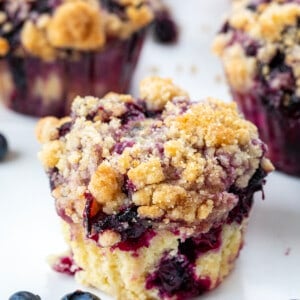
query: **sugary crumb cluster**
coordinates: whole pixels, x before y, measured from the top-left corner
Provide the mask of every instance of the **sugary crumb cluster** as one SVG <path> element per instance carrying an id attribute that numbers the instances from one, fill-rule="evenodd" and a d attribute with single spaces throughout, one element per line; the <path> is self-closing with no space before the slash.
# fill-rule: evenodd
<path id="1" fill-rule="evenodd" d="M 288 1 L 277 0 L 273 1 L 239 1 L 234 5 L 231 13 L 217 37 L 214 43 L 214 51 L 222 58 L 228 80 L 233 90 L 242 93 L 252 90 L 262 95 L 271 94 L 277 94 L 272 99 L 272 105 L 277 107 L 280 106 L 287 110 L 297 102 L 300 95 L 300 71 L 299 64 L 300 50 L 299 45 L 300 33 L 299 29 L 300 11 L 300 5 L 298 1 Z"/>
<path id="2" fill-rule="evenodd" d="M 58 57 L 62 57 L 66 54 L 63 50 L 68 49 L 87 51 L 99 50 L 105 45 L 107 41 L 116 38 L 126 39 L 133 33 L 149 24 L 153 18 L 153 13 L 146 1 L 142 0 L 134 1 L 109 1 L 87 0 L 74 0 L 50 1 L 35 1 L 6 1 L 0 2 L 0 56 L 5 56 L 10 50 L 20 52 L 24 50 L 32 55 L 37 56 L 45 60 L 52 60 Z M 19 39 L 21 47 L 15 48 L 16 39 Z M 16 37 L 12 40 L 12 36 Z"/>
<path id="3" fill-rule="evenodd" d="M 71 118 L 58 119 L 51 117 L 42 119 L 37 126 L 38 140 L 44 144 L 40 154 L 40 158 L 49 175 L 53 194 L 58 212 L 65 219 L 80 224 L 88 200 L 93 198 L 93 207 L 89 208 L 92 216 L 102 211 L 105 215 L 115 215 L 127 208 L 139 218 L 150 220 L 155 226 L 168 227 L 177 222 L 197 228 L 208 229 L 212 224 L 225 219 L 230 211 L 237 203 L 238 197 L 228 191 L 233 185 L 238 189 L 245 188 L 256 170 L 261 166 L 268 171 L 273 167 L 264 157 L 265 147 L 258 138 L 256 127 L 240 116 L 234 103 L 226 104 L 214 99 L 210 99 L 197 103 L 191 102 L 186 93 L 169 80 L 152 77 L 144 80 L 141 85 L 141 98 L 135 99 L 130 96 L 111 93 L 100 99 L 92 97 L 76 98 L 73 104 Z M 118 236 L 111 234 L 110 238 L 118 241 Z"/>

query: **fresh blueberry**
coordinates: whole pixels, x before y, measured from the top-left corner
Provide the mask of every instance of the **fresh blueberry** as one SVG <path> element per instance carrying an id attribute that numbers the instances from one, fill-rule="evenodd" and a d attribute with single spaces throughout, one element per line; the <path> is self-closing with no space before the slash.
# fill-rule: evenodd
<path id="1" fill-rule="evenodd" d="M 10 296 L 9 300 L 41 300 L 41 298 L 37 295 L 35 295 L 29 292 L 25 291 L 21 291 L 16 293 L 11 296 Z"/>
<path id="2" fill-rule="evenodd" d="M 101 300 L 100 298 L 95 295 L 88 292 L 85 292 L 78 290 L 74 292 L 66 295 L 60 300 Z"/>
<path id="3" fill-rule="evenodd" d="M 172 18 L 170 14 L 167 10 L 157 13 L 154 23 L 154 36 L 157 41 L 163 43 L 175 43 L 178 39 L 178 29 L 177 25 L 173 19 Z"/>
<path id="4" fill-rule="evenodd" d="M 8 151 L 8 144 L 6 139 L 0 132 L 0 160 L 4 159 L 4 158 L 6 155 Z"/>

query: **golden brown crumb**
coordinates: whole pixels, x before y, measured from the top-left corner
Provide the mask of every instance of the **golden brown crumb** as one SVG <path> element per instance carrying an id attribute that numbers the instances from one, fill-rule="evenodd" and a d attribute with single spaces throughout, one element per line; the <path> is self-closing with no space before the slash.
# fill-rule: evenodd
<path id="1" fill-rule="evenodd" d="M 129 170 L 128 175 L 129 179 L 139 188 L 141 188 L 147 185 L 151 184 L 158 183 L 164 180 L 164 176 L 162 168 L 160 161 L 156 158 L 150 158 L 147 162 L 143 162 L 136 167 Z"/>
<path id="2" fill-rule="evenodd" d="M 129 5 L 138 6 L 144 1 L 142 0 L 119 0 L 119 3 L 123 5 L 127 5 L 125 6 Z"/>
<path id="3" fill-rule="evenodd" d="M 139 216 L 143 218 L 147 218 L 156 219 L 161 217 L 164 215 L 164 211 L 159 207 L 154 205 L 152 206 L 141 206 L 138 208 L 138 212 Z"/>
<path id="4" fill-rule="evenodd" d="M 186 190 L 179 186 L 175 186 L 167 184 L 160 184 L 162 185 L 158 185 L 153 194 L 153 198 L 152 203 L 163 209 L 172 209 L 179 205 L 186 200 L 187 196 Z"/>
<path id="5" fill-rule="evenodd" d="M 61 48 L 72 48 L 80 50 L 95 50 L 101 48 L 105 42 L 105 36 L 102 16 L 100 10 L 87 2 L 79 1 L 66 3 L 59 6 L 55 12 L 47 27 L 47 36 L 50 43 L 56 47 Z"/>
<path id="6" fill-rule="evenodd" d="M 56 51 L 49 43 L 42 29 L 37 28 L 35 24 L 31 21 L 27 21 L 24 26 L 21 32 L 21 41 L 26 51 L 36 56 L 38 56 L 45 60 L 53 60 L 56 56 Z"/>
<path id="7" fill-rule="evenodd" d="M 0 37 L 0 56 L 5 56 L 9 51 L 10 47 L 8 41 L 4 38 Z"/>
<path id="8" fill-rule="evenodd" d="M 36 126 L 35 130 L 35 134 L 37 139 L 40 143 L 45 143 L 58 138 L 58 131 L 59 121 L 60 120 L 55 117 L 47 117 L 40 119 Z"/>
<path id="9" fill-rule="evenodd" d="M 155 186 L 149 185 L 133 193 L 132 198 L 133 203 L 134 203 L 138 206 L 148 206 L 151 204 L 153 192 Z"/>
<path id="10" fill-rule="evenodd" d="M 119 183 L 118 185 L 117 175 L 115 171 L 108 165 L 103 162 L 97 169 L 93 175 L 92 174 L 91 180 L 89 185 L 89 189 L 95 198 L 100 204 L 104 204 L 107 202 L 114 202 L 120 192 Z"/>
<path id="11" fill-rule="evenodd" d="M 99 243 L 101 247 L 110 247 L 118 243 L 121 239 L 120 234 L 116 233 L 115 231 L 109 230 L 105 230 L 104 232 L 99 235 L 98 243 Z"/>
<path id="12" fill-rule="evenodd" d="M 62 144 L 59 140 L 55 140 L 48 143 L 43 147 L 43 151 L 40 153 L 39 157 L 44 165 L 48 168 L 53 168 L 56 166 L 59 161 L 62 149 Z"/>
<path id="13" fill-rule="evenodd" d="M 71 121 L 71 117 L 66 117 L 59 119 L 58 118 L 49 116 L 50 117 L 46 117 L 39 120 L 35 128 L 35 133 L 37 140 L 41 143 L 45 143 L 54 140 L 58 138 L 58 130 L 61 125 L 70 121 Z"/>
<path id="14" fill-rule="evenodd" d="M 153 13 L 145 6 L 136 7 L 132 6 L 131 6 L 126 9 L 126 13 L 129 19 L 132 23 L 134 27 L 139 28 L 143 27 L 153 20 Z"/>
<path id="15" fill-rule="evenodd" d="M 148 77 L 141 81 L 140 86 L 140 94 L 142 98 L 146 100 L 147 107 L 151 110 L 162 110 L 165 104 L 169 101 L 175 97 L 180 96 L 186 96 L 189 94 L 174 84 L 171 79 L 166 79 L 158 77 L 152 76 L 153 77 Z"/>
<path id="16" fill-rule="evenodd" d="M 192 136 L 197 134 L 198 128 L 201 128 L 206 145 L 210 147 L 218 147 L 222 145 L 239 144 L 243 145 L 249 142 L 251 135 L 256 133 L 257 131 L 256 127 L 251 123 L 245 120 L 242 120 L 239 114 L 235 103 L 226 104 L 216 100 L 211 99 L 211 105 L 207 105 L 200 103 L 194 105 L 192 109 L 185 114 L 177 117 L 168 119 L 168 125 L 171 127 L 176 127 L 182 135 Z"/>
<path id="17" fill-rule="evenodd" d="M 7 20 L 7 16 L 5 12 L 0 11 L 0 24 L 2 24 Z"/>

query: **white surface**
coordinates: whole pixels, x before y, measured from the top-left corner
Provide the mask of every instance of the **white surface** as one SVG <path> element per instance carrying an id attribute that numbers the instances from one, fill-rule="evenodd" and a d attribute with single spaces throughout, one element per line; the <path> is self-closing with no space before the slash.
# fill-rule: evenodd
<path id="1" fill-rule="evenodd" d="M 9 140 L 11 150 L 8 159 L 0 164 L 0 299 L 5 300 L 13 293 L 19 290 L 28 290 L 39 294 L 43 300 L 58 300 L 65 294 L 79 288 L 85 289 L 74 282 L 73 278 L 53 272 L 46 263 L 46 257 L 50 254 L 66 250 L 59 231 L 59 222 L 54 209 L 54 201 L 50 196 L 48 181 L 36 157 L 39 147 L 34 136 L 34 127 L 36 120 L 9 112 L 0 106 L 0 132 L 4 133 Z M 266 200 L 261 202 L 259 194 L 251 218 L 245 244 L 235 269 L 222 285 L 214 291 L 200 298 L 202 299 L 243 300 L 281 300 L 300 299 L 300 179 L 289 177 L 275 172 L 269 178 L 265 188 Z M 221 16 L 226 9 L 229 1 L 223 0 L 191 0 L 187 1 L 169 0 L 182 29 L 181 40 L 176 46 L 163 47 L 153 43 L 150 39 L 147 43 L 135 79 L 140 78 L 155 71 L 159 74 L 172 77 L 190 92 L 194 99 L 200 99 L 208 95 L 219 97 L 226 100 L 230 99 L 225 84 L 216 82 L 216 76 L 222 75 L 219 61 L 210 53 L 210 46 L 214 33 L 221 22 Z M 133 85 L 133 92 L 137 90 L 137 79 Z M 99 293 L 103 300 L 112 299 Z"/>

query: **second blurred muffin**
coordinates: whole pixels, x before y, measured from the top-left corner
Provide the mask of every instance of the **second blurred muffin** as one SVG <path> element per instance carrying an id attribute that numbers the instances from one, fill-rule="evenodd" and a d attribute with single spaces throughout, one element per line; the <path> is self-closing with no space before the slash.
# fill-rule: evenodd
<path id="1" fill-rule="evenodd" d="M 146 1 L 142 0 L 87 0 L 7 1 L 0 1 L 0 96 L 8 107 L 21 113 L 39 116 L 52 115 L 61 116 L 68 113 L 71 102 L 76 95 L 93 95 L 102 96 L 109 91 L 126 92 L 138 59 L 147 26 L 153 20 L 153 14 Z"/>
<path id="2" fill-rule="evenodd" d="M 235 6 L 230 16 L 223 26 L 215 41 L 214 50 L 222 59 L 225 70 L 232 94 L 247 118 L 257 125 L 262 138 L 269 146 L 269 155 L 278 169 L 293 175 L 300 175 L 300 45 L 300 4 L 295 1 L 243 1 Z"/>

